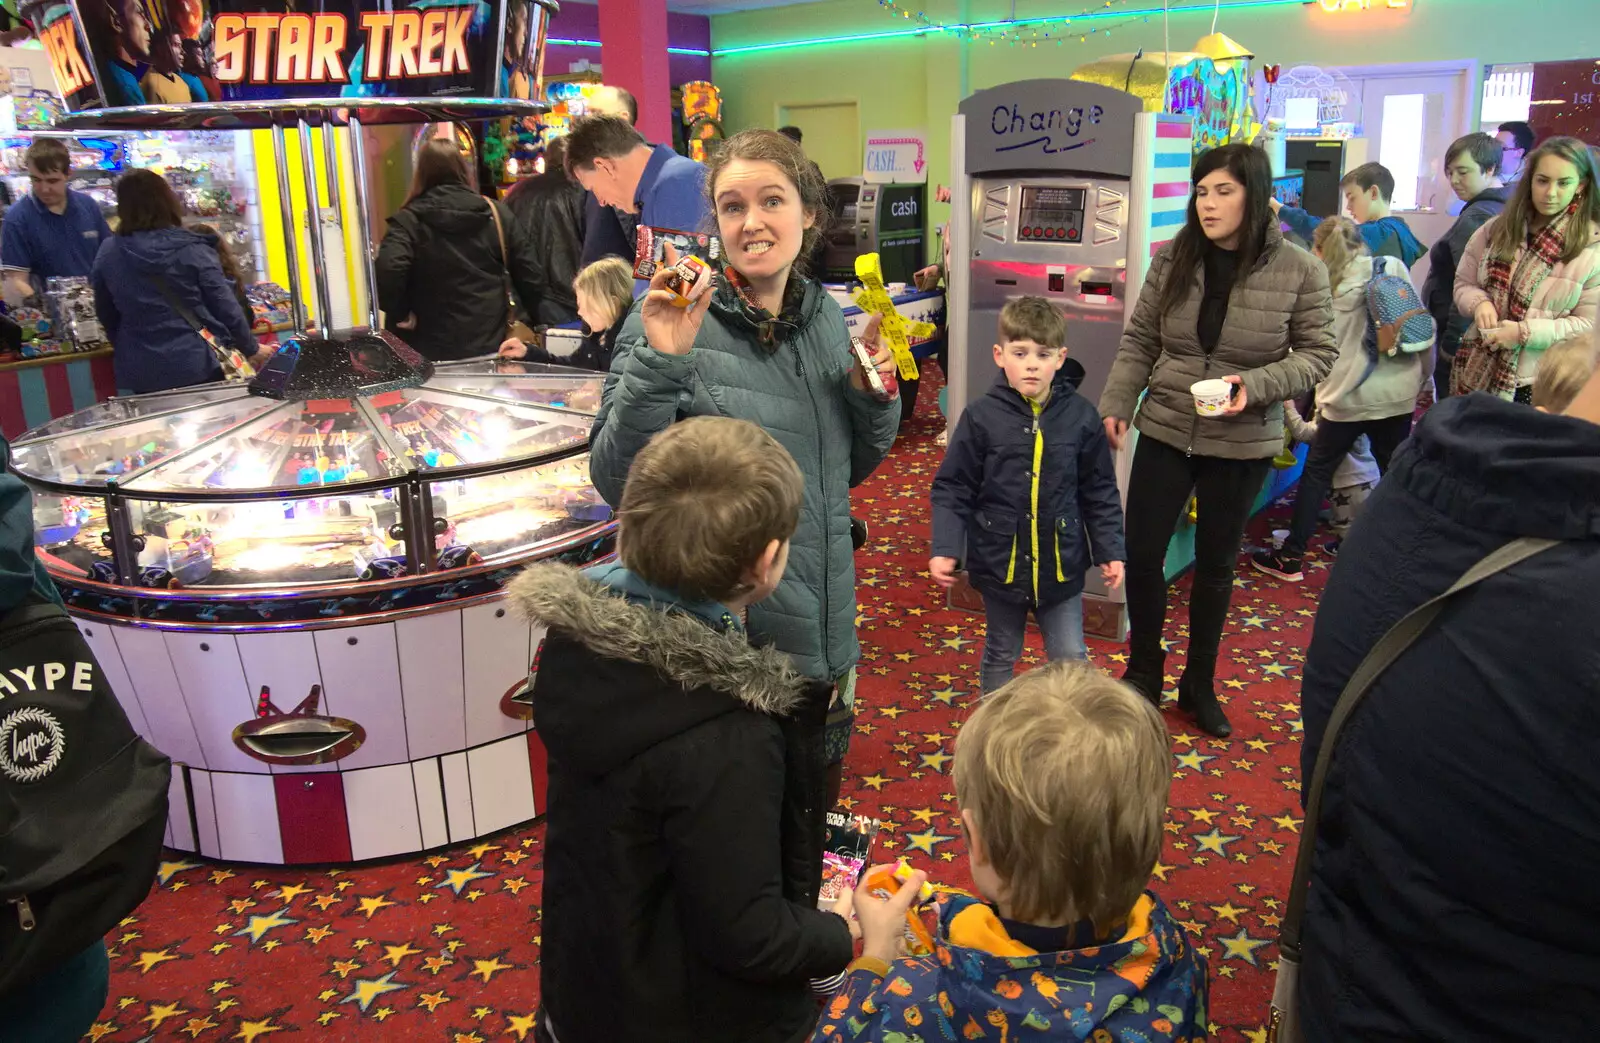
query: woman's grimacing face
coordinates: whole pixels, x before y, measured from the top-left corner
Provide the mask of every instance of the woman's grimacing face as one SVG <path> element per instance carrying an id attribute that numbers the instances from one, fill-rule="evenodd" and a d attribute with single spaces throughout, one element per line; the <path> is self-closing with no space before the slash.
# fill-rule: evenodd
<path id="1" fill-rule="evenodd" d="M 798 189 L 774 162 L 731 159 L 716 178 L 715 207 L 720 234 L 732 265 L 753 284 L 785 276 L 801 252 L 805 231 L 814 225 L 815 215 L 804 208 Z"/>
<path id="2" fill-rule="evenodd" d="M 1224 168 L 1208 173 L 1194 188 L 1196 210 L 1203 231 L 1208 239 L 1224 249 L 1236 249 L 1244 218 L 1247 194 L 1244 185 Z"/>

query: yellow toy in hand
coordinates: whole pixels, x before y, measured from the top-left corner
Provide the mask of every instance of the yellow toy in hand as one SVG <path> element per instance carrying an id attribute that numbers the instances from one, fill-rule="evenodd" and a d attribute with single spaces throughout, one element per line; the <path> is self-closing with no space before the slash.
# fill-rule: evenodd
<path id="1" fill-rule="evenodd" d="M 882 316 L 880 334 L 889 345 L 895 358 L 900 380 L 917 380 L 920 372 L 910 349 L 911 338 L 926 339 L 933 335 L 937 328 L 931 323 L 910 321 L 899 314 L 884 284 L 880 257 L 876 252 L 858 256 L 855 262 L 855 272 L 863 287 L 854 297 L 855 303 L 867 314 L 878 314 Z"/>

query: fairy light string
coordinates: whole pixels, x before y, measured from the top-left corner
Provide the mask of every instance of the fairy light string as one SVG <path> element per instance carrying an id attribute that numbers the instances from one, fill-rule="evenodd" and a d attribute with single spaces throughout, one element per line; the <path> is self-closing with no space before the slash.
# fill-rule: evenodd
<path id="1" fill-rule="evenodd" d="M 893 17 L 912 22 L 931 33 L 948 33 L 967 40 L 987 40 L 993 47 L 1004 41 L 1010 46 L 1038 47 L 1041 43 L 1059 46 L 1076 36 L 1079 42 L 1087 42 L 1091 36 L 1109 37 L 1112 32 L 1136 24 L 1149 23 L 1149 15 L 1133 16 L 1104 25 L 1092 25 L 1086 28 L 1073 26 L 1074 20 L 1104 19 L 1108 11 L 1125 4 L 1127 0 L 1105 0 L 1074 15 L 1018 19 L 1014 17 L 999 21 L 976 23 L 943 23 L 932 18 L 923 11 L 889 0 L 877 0 L 878 5 Z"/>

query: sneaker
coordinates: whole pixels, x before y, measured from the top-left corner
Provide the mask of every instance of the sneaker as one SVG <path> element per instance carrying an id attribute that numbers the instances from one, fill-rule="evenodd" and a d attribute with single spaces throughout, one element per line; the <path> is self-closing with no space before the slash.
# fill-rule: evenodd
<path id="1" fill-rule="evenodd" d="M 1301 558 L 1290 558 L 1277 551 L 1263 551 L 1253 555 L 1251 563 L 1255 570 L 1288 582 L 1301 582 L 1304 578 Z"/>
<path id="2" fill-rule="evenodd" d="M 868 525 L 864 520 L 851 516 L 850 527 L 853 549 L 858 551 L 868 542 Z"/>

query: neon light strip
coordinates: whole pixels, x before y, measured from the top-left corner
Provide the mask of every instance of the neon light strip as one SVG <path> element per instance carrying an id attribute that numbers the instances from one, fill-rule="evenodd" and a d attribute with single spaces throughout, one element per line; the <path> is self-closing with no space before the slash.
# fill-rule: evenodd
<path id="1" fill-rule="evenodd" d="M 598 48 L 602 46 L 601 41 L 568 39 L 546 38 L 546 45 L 589 47 Z M 668 54 L 710 57 L 713 52 L 702 49 L 667 47 Z"/>
<path id="2" fill-rule="evenodd" d="M 1118 20 L 1162 15 L 1162 8 L 1144 8 L 1140 9 L 1093 12 L 1079 15 L 965 24 L 926 26 L 901 30 L 712 49 L 712 58 L 790 48 L 797 48 L 935 34 L 1015 27 L 1021 27 L 1112 19 Z M 1288 6 L 1305 7 L 1308 0 L 1229 0 L 1220 4 L 1199 4 L 1171 8 L 1169 14 L 1208 13 L 1219 9 L 1238 9 Z"/>

